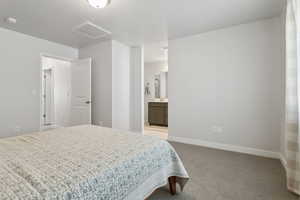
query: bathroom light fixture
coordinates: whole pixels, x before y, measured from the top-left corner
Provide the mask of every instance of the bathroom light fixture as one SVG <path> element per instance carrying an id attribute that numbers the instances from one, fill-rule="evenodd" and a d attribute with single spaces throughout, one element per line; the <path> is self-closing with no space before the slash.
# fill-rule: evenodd
<path id="1" fill-rule="evenodd" d="M 110 4 L 111 0 L 87 0 L 92 7 L 97 8 L 103 8 Z"/>

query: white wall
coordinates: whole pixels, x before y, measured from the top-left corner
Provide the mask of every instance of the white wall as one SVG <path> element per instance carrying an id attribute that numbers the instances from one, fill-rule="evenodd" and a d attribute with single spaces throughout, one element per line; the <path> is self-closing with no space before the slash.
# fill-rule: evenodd
<path id="1" fill-rule="evenodd" d="M 283 159 L 286 159 L 285 144 L 286 144 L 285 135 L 285 108 L 284 111 L 282 123 L 281 139 L 280 152 Z M 285 24 L 286 26 L 285 19 L 286 13 L 283 13 L 280 19 L 281 21 L 281 29 L 282 43 L 283 51 L 286 51 L 285 50 L 286 41 L 285 38 Z M 282 63 L 285 67 L 286 63 L 286 59 L 285 55 L 287 55 L 283 52 L 283 58 Z M 285 92 L 285 86 L 286 78 L 285 80 L 286 75 L 284 70 L 283 72 L 284 76 L 284 85 L 283 83 L 284 90 Z M 284 104 L 285 106 L 285 101 Z"/>
<path id="2" fill-rule="evenodd" d="M 0 53 L 1 57 L 0 62 L 0 97 L 1 101 L 0 108 L 0 137 L 13 136 L 21 133 L 35 131 L 39 130 L 40 126 L 40 94 L 41 90 L 40 86 L 41 76 L 41 53 L 46 53 L 57 56 L 71 58 L 77 58 L 78 54 L 78 50 L 73 48 L 40 39 L 5 29 L 0 28 Z"/>
<path id="3" fill-rule="evenodd" d="M 130 48 L 123 44 L 116 41 L 112 41 L 112 127 L 117 129 L 126 130 L 130 130 Z"/>
<path id="4" fill-rule="evenodd" d="M 92 59 L 92 123 L 98 125 L 125 130 L 129 130 L 130 124 L 130 58 L 130 47 L 116 41 L 108 40 L 94 45 L 79 49 L 79 58 L 86 58 L 91 57 Z"/>
<path id="5" fill-rule="evenodd" d="M 193 139 L 265 150 L 279 153 L 280 147 L 280 139 L 284 100 L 284 78 L 282 30 L 281 19 L 275 18 L 241 25 L 184 38 L 169 41 L 169 133 L 171 137 L 180 137 Z M 217 126 L 217 130 L 213 130 L 213 126 Z M 221 133 L 219 128 L 224 129 Z"/>
<path id="6" fill-rule="evenodd" d="M 101 125 L 109 127 L 112 127 L 112 41 L 108 40 L 94 45 L 79 49 L 79 58 L 87 58 L 92 57 L 92 123 L 96 125 Z"/>
<path id="7" fill-rule="evenodd" d="M 152 62 L 150 63 L 145 63 L 144 70 L 144 88 L 149 82 L 150 88 L 150 95 L 145 95 L 144 102 L 144 110 L 145 108 L 144 117 L 145 123 L 149 122 L 148 121 L 148 102 L 154 101 L 155 99 L 155 83 L 154 85 L 155 75 L 161 74 L 159 73 L 168 71 L 168 67 L 166 62 Z"/>
<path id="8" fill-rule="evenodd" d="M 143 47 L 131 47 L 130 52 L 130 130 L 134 132 L 141 133 L 143 132 L 144 128 L 144 102 L 143 104 L 144 98 L 144 86 L 143 88 L 144 80 L 144 51 Z"/>

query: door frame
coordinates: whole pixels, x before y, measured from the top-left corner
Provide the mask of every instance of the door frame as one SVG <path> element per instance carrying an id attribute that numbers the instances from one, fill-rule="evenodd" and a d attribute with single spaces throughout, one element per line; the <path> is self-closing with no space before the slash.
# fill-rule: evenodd
<path id="1" fill-rule="evenodd" d="M 50 72 L 51 78 L 50 76 L 50 80 L 49 80 L 51 85 L 50 90 L 50 96 L 51 97 L 46 98 L 46 103 L 48 102 L 47 100 L 51 100 L 49 101 L 53 103 L 54 101 L 54 86 L 53 88 L 54 82 L 54 70 L 51 68 L 47 68 L 49 69 L 42 69 L 42 88 L 42 100 L 41 98 L 42 110 L 42 116 L 41 121 L 42 119 L 42 125 L 45 126 L 45 119 L 44 115 L 45 113 L 45 109 L 47 106 L 45 104 L 45 97 L 44 98 L 43 94 L 45 95 L 44 91 L 46 87 L 45 84 L 45 73 L 46 71 Z M 55 120 L 55 116 L 53 116 L 54 112 L 54 106 L 52 103 L 50 110 L 51 110 L 51 122 L 53 122 L 52 120 Z M 47 94 L 46 96 L 47 97 Z"/>
<path id="2" fill-rule="evenodd" d="M 39 90 L 39 119 L 40 117 L 39 130 L 42 131 L 43 131 L 44 126 L 43 125 L 43 102 L 42 104 L 43 96 L 43 62 L 43 58 L 51 58 L 64 61 L 71 62 L 77 59 L 63 57 L 54 55 L 47 53 L 40 53 L 40 70 L 39 83 L 40 81 Z"/>

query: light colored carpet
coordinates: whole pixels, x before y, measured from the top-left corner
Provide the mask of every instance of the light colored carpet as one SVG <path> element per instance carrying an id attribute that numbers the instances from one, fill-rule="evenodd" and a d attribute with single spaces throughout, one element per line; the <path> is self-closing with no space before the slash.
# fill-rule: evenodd
<path id="1" fill-rule="evenodd" d="M 189 174 L 191 179 L 185 187 L 184 191 L 175 196 L 170 195 L 167 187 L 160 189 L 153 194 L 148 200 L 294 200 L 298 199 L 297 196 L 287 191 L 285 179 L 285 172 L 279 160 L 271 159 L 236 153 L 217 150 L 190 145 L 188 145 L 177 143 L 171 143 L 175 148 L 183 161 Z"/>

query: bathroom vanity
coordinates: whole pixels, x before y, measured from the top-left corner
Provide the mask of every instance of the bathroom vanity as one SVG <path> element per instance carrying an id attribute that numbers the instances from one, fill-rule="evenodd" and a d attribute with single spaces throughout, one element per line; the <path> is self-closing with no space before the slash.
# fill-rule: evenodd
<path id="1" fill-rule="evenodd" d="M 168 126 L 168 102 L 149 102 L 148 105 L 148 121 L 150 126 L 153 125 L 164 126 Z"/>

